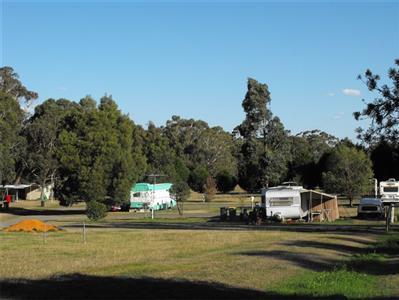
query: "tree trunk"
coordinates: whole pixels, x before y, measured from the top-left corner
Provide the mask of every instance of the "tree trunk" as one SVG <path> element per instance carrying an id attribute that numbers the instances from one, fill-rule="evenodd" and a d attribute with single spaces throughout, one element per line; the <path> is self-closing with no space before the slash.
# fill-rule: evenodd
<path id="1" fill-rule="evenodd" d="M 349 198 L 349 203 L 350 207 L 353 207 L 353 197 L 351 196 L 347 197 Z"/>
<path id="2" fill-rule="evenodd" d="M 45 207 L 44 191 L 45 184 L 41 184 L 41 193 L 40 197 L 41 201 L 41 207 Z"/>
<path id="3" fill-rule="evenodd" d="M 181 201 L 177 201 L 177 206 L 180 217 L 181 216 L 183 215 L 183 202 Z"/>

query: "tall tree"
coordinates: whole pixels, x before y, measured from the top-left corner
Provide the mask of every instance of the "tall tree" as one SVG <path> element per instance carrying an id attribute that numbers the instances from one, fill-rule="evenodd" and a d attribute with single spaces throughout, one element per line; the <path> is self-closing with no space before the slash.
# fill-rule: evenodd
<path id="1" fill-rule="evenodd" d="M 36 107 L 34 115 L 30 119 L 24 131 L 27 139 L 28 151 L 27 150 L 29 172 L 34 181 L 38 182 L 41 187 L 41 198 L 42 206 L 44 206 L 44 191 L 47 184 L 55 185 L 55 179 L 59 164 L 57 158 L 58 136 L 61 129 L 62 121 L 66 113 L 73 105 L 70 101 L 62 99 L 57 101 L 53 99 L 49 99 L 42 104 Z"/>
<path id="2" fill-rule="evenodd" d="M 293 180 L 309 188 L 314 188 L 322 185 L 322 172 L 325 171 L 324 160 L 332 150 L 339 142 L 339 139 L 324 132 L 319 130 L 313 130 L 309 131 L 306 131 L 290 137 L 291 143 L 291 152 L 292 158 L 288 166 L 287 180 Z"/>
<path id="3" fill-rule="evenodd" d="M 0 158 L 0 183 L 15 183 L 19 181 L 22 171 L 26 166 L 25 153 L 26 155 L 26 138 L 21 134 L 23 127 L 23 123 L 26 118 L 26 114 L 20 105 L 20 100 L 24 99 L 26 103 L 37 98 L 38 94 L 27 89 L 20 81 L 17 73 L 10 67 L 2 67 L 0 70 Z"/>
<path id="4" fill-rule="evenodd" d="M 284 177 L 287 170 L 287 163 L 290 158 L 289 149 L 288 133 L 281 122 L 278 117 L 274 117 L 268 106 L 271 100 L 267 84 L 262 84 L 253 79 L 248 78 L 248 90 L 242 104 L 246 117 L 242 124 L 236 127 L 235 132 L 242 141 L 239 156 L 239 180 L 240 186 L 249 191 L 253 191 L 269 184 L 277 184 Z"/>
<path id="5" fill-rule="evenodd" d="M 24 138 L 20 135 L 24 114 L 19 105 L 10 95 L 0 92 L 0 166 L 0 184 L 13 182 L 16 176 L 16 164 L 20 157 L 19 153 L 23 150 L 24 142 Z"/>
<path id="6" fill-rule="evenodd" d="M 324 187 L 327 192 L 344 194 L 348 197 L 351 207 L 354 198 L 361 195 L 361 194 L 370 192 L 371 188 L 371 179 L 373 176 L 371 161 L 364 151 L 353 147 L 349 147 L 343 144 L 336 147 L 327 160 L 327 171 L 323 173 Z"/>
<path id="7" fill-rule="evenodd" d="M 201 132 L 195 145 L 191 156 L 192 162 L 196 165 L 201 165 L 205 167 L 210 175 L 214 177 L 222 170 L 228 170 L 231 175 L 235 176 L 237 172 L 237 165 L 235 157 L 233 155 L 233 139 L 231 135 L 223 130 L 221 127 L 212 127 Z"/>
<path id="8" fill-rule="evenodd" d="M 64 125 L 59 137 L 59 151 L 57 152 L 62 180 L 57 190 L 61 199 L 68 203 L 80 200 L 103 203 L 108 199 L 112 199 L 117 204 L 128 201 L 129 194 L 131 186 L 138 178 L 143 176 L 144 157 L 140 146 L 136 145 L 135 136 L 140 136 L 135 125 L 127 116 L 122 114 L 111 97 L 103 97 L 98 107 L 94 104 L 94 100 L 86 97 L 80 103 L 64 120 Z M 92 204 L 91 207 L 99 207 Z"/>
<path id="9" fill-rule="evenodd" d="M 18 101 L 23 98 L 26 102 L 37 99 L 38 95 L 36 92 L 28 90 L 20 81 L 17 73 L 10 67 L 7 66 L 0 68 L 0 91 L 14 98 L 14 100 Z"/>
<path id="10" fill-rule="evenodd" d="M 353 113 L 356 120 L 363 118 L 370 118 L 372 122 L 369 128 L 365 131 L 360 128 L 357 129 L 358 137 L 365 141 L 366 143 L 371 144 L 376 143 L 382 136 L 385 140 L 389 140 L 396 143 L 399 138 L 399 59 L 395 59 L 395 67 L 388 69 L 388 77 L 392 82 L 390 87 L 388 84 L 379 85 L 380 76 L 372 73 L 373 72 L 368 69 L 365 73 L 363 78 L 360 74 L 357 78 L 363 81 L 371 92 L 376 92 L 378 96 L 374 101 L 367 103 L 363 98 L 363 100 L 367 105 L 363 111 Z"/>

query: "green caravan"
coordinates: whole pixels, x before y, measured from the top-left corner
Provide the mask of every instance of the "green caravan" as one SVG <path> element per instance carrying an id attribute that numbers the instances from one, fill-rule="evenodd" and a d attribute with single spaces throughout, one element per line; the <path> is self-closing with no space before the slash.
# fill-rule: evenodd
<path id="1" fill-rule="evenodd" d="M 146 209 L 159 210 L 172 208 L 176 206 L 176 200 L 171 197 L 170 192 L 172 185 L 171 183 L 150 184 L 148 183 L 137 183 L 131 188 L 130 199 L 130 205 L 131 209 L 135 209 L 139 210 L 142 209 Z"/>

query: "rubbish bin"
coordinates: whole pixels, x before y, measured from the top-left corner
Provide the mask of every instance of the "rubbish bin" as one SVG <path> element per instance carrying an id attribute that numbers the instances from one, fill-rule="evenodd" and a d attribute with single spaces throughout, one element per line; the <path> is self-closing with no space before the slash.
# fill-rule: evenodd
<path id="1" fill-rule="evenodd" d="M 225 207 L 221 207 L 220 210 L 220 220 L 222 221 L 226 221 L 227 219 L 227 208 Z"/>
<path id="2" fill-rule="evenodd" d="M 236 218 L 236 209 L 234 208 L 229 208 L 229 219 L 230 221 L 234 221 Z"/>

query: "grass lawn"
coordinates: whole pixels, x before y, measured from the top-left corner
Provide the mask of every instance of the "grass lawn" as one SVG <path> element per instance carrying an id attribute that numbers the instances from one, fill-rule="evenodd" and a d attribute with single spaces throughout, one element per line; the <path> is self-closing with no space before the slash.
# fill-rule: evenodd
<path id="1" fill-rule="evenodd" d="M 239 230 L 233 226 L 228 230 L 222 227 L 211 230 L 193 230 L 194 223 L 207 223 L 212 216 L 217 216 L 221 206 L 251 206 L 250 195 L 239 194 L 225 195 L 219 193 L 211 203 L 202 203 L 201 195 L 194 193 L 189 201 L 184 204 L 184 215 L 180 217 L 176 209 L 156 212 L 152 221 L 148 212 L 123 212 L 111 213 L 104 219 L 87 230 L 87 243 L 83 243 L 80 227 L 83 221 L 88 221 L 84 213 L 85 205 L 81 203 L 71 208 L 59 207 L 57 202 L 49 202 L 42 209 L 39 201 L 21 201 L 13 204 L 14 211 L 10 214 L 0 213 L 0 222 L 9 222 L 20 217 L 41 217 L 51 224 L 65 226 L 66 230 L 45 235 L 37 233 L 10 233 L 0 232 L 0 298 L 36 299 L 101 298 L 135 298 L 226 299 L 289 299 L 295 298 L 332 299 L 360 299 L 380 297 L 397 299 L 399 295 L 399 237 L 395 235 L 378 235 L 365 232 L 304 232 L 249 230 L 244 227 Z M 383 221 L 361 220 L 356 219 L 356 208 L 342 203 L 340 210 L 341 220 L 325 225 L 370 225 L 383 224 Z M 168 223 L 185 223 L 184 230 L 168 227 Z M 152 223 L 165 224 L 165 226 L 151 227 Z M 107 229 L 95 228 L 97 224 Z"/>
<path id="2" fill-rule="evenodd" d="M 90 229 L 87 234 L 87 244 L 82 243 L 82 235 L 78 232 L 65 231 L 47 234 L 27 233 L 0 233 L 0 252 L 3 258 L 0 262 L 0 291 L 4 297 L 24 299 L 32 297 L 32 291 L 36 291 L 38 298 L 79 298 L 83 297 L 94 298 L 108 297 L 117 298 L 128 298 L 134 295 L 151 298 L 235 298 L 283 299 L 295 296 L 320 298 L 326 296 L 357 298 L 399 296 L 399 275 L 395 274 L 398 265 L 396 255 L 386 250 L 398 245 L 386 237 L 382 239 L 374 235 L 366 234 L 305 233 L 272 231 L 263 232 L 253 231 L 146 230 L 116 231 Z M 370 256 L 368 249 L 377 241 L 381 254 Z M 359 268 L 365 260 L 371 264 L 371 268 Z M 375 262 L 378 269 L 372 267 Z"/>

